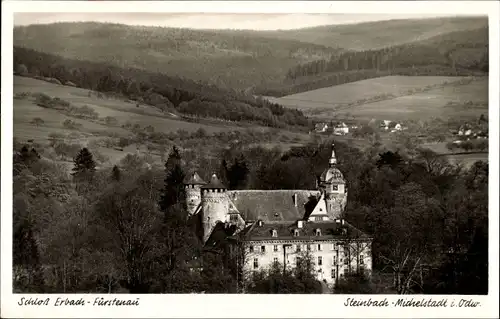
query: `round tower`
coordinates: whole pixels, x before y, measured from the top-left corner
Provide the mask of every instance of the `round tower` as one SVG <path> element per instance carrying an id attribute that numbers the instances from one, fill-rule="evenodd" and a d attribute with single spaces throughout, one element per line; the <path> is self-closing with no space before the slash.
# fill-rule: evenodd
<path id="1" fill-rule="evenodd" d="M 209 183 L 201 187 L 201 201 L 203 216 L 202 215 L 203 233 L 203 242 L 206 242 L 210 236 L 217 222 L 226 222 L 227 217 L 229 210 L 229 201 L 226 193 L 227 189 L 219 180 L 215 174 L 213 174 Z"/>
<path id="2" fill-rule="evenodd" d="M 319 188 L 325 194 L 325 198 L 327 209 L 327 213 L 331 219 L 335 219 L 340 218 L 342 213 L 344 210 L 347 203 L 347 191 L 345 178 L 342 173 L 337 167 L 337 160 L 334 148 L 334 144 L 332 144 L 332 154 L 329 160 L 329 167 L 320 175 Z"/>
<path id="3" fill-rule="evenodd" d="M 195 172 L 187 177 L 184 182 L 186 193 L 186 203 L 189 216 L 194 214 L 201 203 L 201 187 L 207 183 Z"/>

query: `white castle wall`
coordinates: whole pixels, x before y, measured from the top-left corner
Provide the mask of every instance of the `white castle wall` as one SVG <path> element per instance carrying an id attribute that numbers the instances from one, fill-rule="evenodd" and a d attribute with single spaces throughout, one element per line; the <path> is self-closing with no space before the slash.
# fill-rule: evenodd
<path id="1" fill-rule="evenodd" d="M 188 214 L 192 215 L 194 214 L 196 209 L 201 203 L 201 185 L 187 185 L 185 186 L 186 190 L 186 197 Z"/>
<path id="2" fill-rule="evenodd" d="M 202 196 L 201 200 L 203 212 L 203 234 L 204 242 L 208 239 L 215 225 L 218 221 L 225 222 L 229 211 L 229 200 L 226 192 L 222 189 L 202 189 Z"/>

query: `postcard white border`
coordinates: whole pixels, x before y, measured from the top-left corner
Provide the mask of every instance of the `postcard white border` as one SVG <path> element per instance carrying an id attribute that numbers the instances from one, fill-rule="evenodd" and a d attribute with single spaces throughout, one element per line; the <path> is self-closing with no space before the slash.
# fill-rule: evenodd
<path id="1" fill-rule="evenodd" d="M 202 1 L 173 2 L 157 1 L 120 2 L 116 1 L 2 1 L 2 112 L 1 116 L 2 156 L 1 202 L 2 206 L 1 223 L 1 317 L 50 318 L 76 317 L 83 318 L 100 317 L 104 318 L 165 317 L 185 318 L 190 317 L 229 318 L 252 317 L 298 318 L 339 317 L 389 318 L 418 317 L 489 318 L 498 317 L 498 239 L 499 159 L 498 155 L 499 137 L 499 43 L 499 3 L 495 1 L 357 1 L 349 2 L 297 1 L 293 2 L 277 1 L 256 2 Z M 14 12 L 163 12 L 257 13 L 331 13 L 428 14 L 489 15 L 490 40 L 489 115 L 490 119 L 489 196 L 489 249 L 490 253 L 489 266 L 490 275 L 488 296 L 404 296 L 408 297 L 457 300 L 470 298 L 482 302 L 479 308 L 362 308 L 350 308 L 343 305 L 348 296 L 330 295 L 115 295 L 37 295 L 41 298 L 51 297 L 52 301 L 59 297 L 84 298 L 90 301 L 99 296 L 135 299 L 140 297 L 140 307 L 43 307 L 19 307 L 18 302 L 23 295 L 12 295 L 12 154 L 13 114 L 12 33 Z M 391 302 L 403 296 L 368 296 L 355 295 L 350 297 L 369 299 L 382 299 L 386 297 Z"/>

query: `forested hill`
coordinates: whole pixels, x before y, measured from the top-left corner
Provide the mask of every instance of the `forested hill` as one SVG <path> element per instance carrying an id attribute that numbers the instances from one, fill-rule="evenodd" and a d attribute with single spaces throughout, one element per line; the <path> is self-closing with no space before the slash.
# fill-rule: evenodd
<path id="1" fill-rule="evenodd" d="M 386 47 L 404 44 L 422 40 L 452 32 L 470 30 L 486 27 L 488 26 L 488 17 L 470 17 L 449 17 L 422 19 L 398 19 L 382 21 L 359 23 L 355 24 L 331 25 L 291 30 L 273 31 L 262 33 L 262 35 L 281 39 L 287 39 L 327 46 L 359 51 L 379 49 Z"/>
<path id="2" fill-rule="evenodd" d="M 127 25 L 87 22 L 83 23 L 58 23 L 43 25 L 33 25 L 14 28 L 14 45 L 31 49 L 72 59 L 106 63 L 121 67 L 142 69 L 214 84 L 220 87 L 243 89 L 266 82 L 281 81 L 288 69 L 300 63 L 329 57 L 340 50 L 324 46 L 296 41 L 264 37 L 259 34 L 249 35 L 237 32 L 225 32 L 214 30 L 199 30 Z"/>
<path id="3" fill-rule="evenodd" d="M 283 128 L 297 126 L 309 126 L 309 121 L 301 111 L 286 108 L 246 94 L 232 90 L 226 90 L 213 86 L 160 73 L 131 68 L 122 68 L 103 63 L 99 63 L 80 60 L 73 60 L 24 48 L 14 47 L 14 73 L 19 75 L 44 79 L 56 83 L 79 87 L 126 97 L 132 100 L 143 102 L 156 107 L 166 112 L 178 113 L 197 118 L 213 118 L 236 122 L 247 122 L 265 126 Z"/>
<path id="4" fill-rule="evenodd" d="M 210 30 L 202 30 L 122 25 L 118 24 L 85 22 L 23 26 L 14 28 L 14 45 L 64 57 L 70 59 L 107 63 L 120 67 L 141 69 L 213 84 L 225 88 L 252 91 L 256 86 L 261 88 L 297 85 L 285 79 L 287 73 L 298 65 L 305 65 L 313 61 L 327 61 L 338 59 L 339 53 L 354 50 L 371 50 L 413 42 L 456 31 L 477 29 L 488 25 L 488 18 L 474 17 L 459 17 L 410 20 L 394 20 L 342 25 L 335 25 L 284 31 Z M 315 74 L 315 82 L 319 76 Z"/>
<path id="5" fill-rule="evenodd" d="M 388 75 L 421 75 L 462 76 L 488 73 L 489 64 L 488 57 L 489 40 L 488 27 L 478 29 L 452 32 L 415 42 L 376 50 L 354 51 L 347 51 L 328 59 L 319 59 L 315 61 L 301 64 L 290 69 L 282 83 L 258 87 L 254 92 L 258 94 L 272 96 L 283 96 L 326 87 Z"/>

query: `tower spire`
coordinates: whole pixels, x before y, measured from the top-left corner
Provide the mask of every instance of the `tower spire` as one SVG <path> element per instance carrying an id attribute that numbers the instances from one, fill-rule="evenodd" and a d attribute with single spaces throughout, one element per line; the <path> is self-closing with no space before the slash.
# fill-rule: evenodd
<path id="1" fill-rule="evenodd" d="M 329 160 L 329 166 L 332 167 L 336 165 L 337 163 L 336 155 L 335 152 L 334 147 L 334 143 L 332 143 L 332 152 L 331 156 Z"/>

